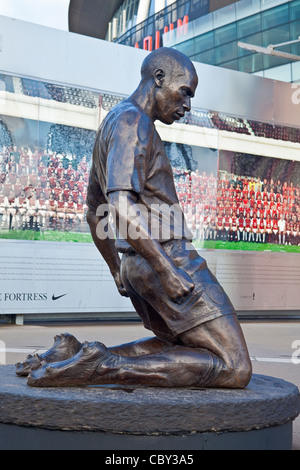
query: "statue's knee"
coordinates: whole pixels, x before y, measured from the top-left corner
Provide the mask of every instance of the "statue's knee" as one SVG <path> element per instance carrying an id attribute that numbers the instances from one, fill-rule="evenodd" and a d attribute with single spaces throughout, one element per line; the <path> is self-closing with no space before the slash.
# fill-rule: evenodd
<path id="1" fill-rule="evenodd" d="M 250 363 L 250 366 L 243 367 L 242 369 L 237 371 L 237 378 L 236 376 L 237 386 L 240 388 L 245 388 L 249 383 L 251 379 L 252 373 L 252 367 Z"/>
<path id="2" fill-rule="evenodd" d="M 246 359 L 233 367 L 228 368 L 227 372 L 228 380 L 227 385 L 233 388 L 245 388 L 249 383 L 251 379 L 252 373 L 252 365 L 250 359 Z"/>

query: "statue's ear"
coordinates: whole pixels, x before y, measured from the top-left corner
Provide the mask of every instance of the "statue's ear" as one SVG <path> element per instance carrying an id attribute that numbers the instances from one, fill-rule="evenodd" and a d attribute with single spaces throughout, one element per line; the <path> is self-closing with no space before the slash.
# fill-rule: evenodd
<path id="1" fill-rule="evenodd" d="M 164 71 L 161 69 L 156 69 L 154 73 L 154 78 L 155 82 L 158 87 L 161 87 L 164 79 L 165 75 Z"/>

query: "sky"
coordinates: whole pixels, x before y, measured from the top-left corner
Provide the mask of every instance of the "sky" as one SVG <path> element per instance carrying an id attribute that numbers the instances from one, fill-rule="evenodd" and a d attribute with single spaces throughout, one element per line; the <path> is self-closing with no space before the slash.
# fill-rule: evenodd
<path id="1" fill-rule="evenodd" d="M 68 31 L 68 14 L 69 0 L 0 0 L 0 15 L 8 16 L 14 18 L 35 23 L 54 28 Z"/>

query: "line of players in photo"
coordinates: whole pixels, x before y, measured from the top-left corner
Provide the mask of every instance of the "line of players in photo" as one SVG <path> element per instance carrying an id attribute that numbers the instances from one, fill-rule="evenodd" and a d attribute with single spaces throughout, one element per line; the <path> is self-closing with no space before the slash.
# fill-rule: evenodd
<path id="1" fill-rule="evenodd" d="M 187 223 L 195 239 L 210 239 L 214 240 L 288 244 L 300 245 L 300 188 L 289 182 L 261 180 L 253 177 L 249 178 L 233 175 L 224 179 L 220 174 L 218 179 L 213 174 L 208 175 L 204 172 L 183 170 L 179 168 L 173 168 L 174 180 L 180 203 L 186 216 Z M 27 147 L 20 149 L 3 147 L 0 153 L 0 229 L 73 230 L 87 230 L 86 221 L 86 198 L 89 173 L 89 164 L 85 155 L 79 159 L 76 155 L 68 156 L 64 153 L 59 154 L 36 149 L 31 153 Z"/>
<path id="2" fill-rule="evenodd" d="M 87 208 L 85 204 L 89 174 L 89 167 L 86 156 L 79 159 L 75 154 L 68 158 L 65 153 L 59 154 L 53 152 L 49 153 L 45 150 L 41 151 L 36 149 L 31 153 L 26 146 L 19 151 L 16 147 L 13 148 L 3 148 L 0 154 L 0 230 L 24 230 L 28 229 L 35 230 L 57 230 L 68 231 L 73 230 L 86 231 L 86 214 Z"/>
<path id="3" fill-rule="evenodd" d="M 187 224 L 193 235 L 194 239 L 205 240 L 219 240 L 233 242 L 241 242 L 270 243 L 288 245 L 300 245 L 300 188 L 295 186 L 293 182 L 286 182 L 255 178 L 247 178 L 235 175 L 222 179 L 199 171 L 189 172 L 176 168 L 174 172 L 175 181 L 180 203 L 186 216 Z"/>

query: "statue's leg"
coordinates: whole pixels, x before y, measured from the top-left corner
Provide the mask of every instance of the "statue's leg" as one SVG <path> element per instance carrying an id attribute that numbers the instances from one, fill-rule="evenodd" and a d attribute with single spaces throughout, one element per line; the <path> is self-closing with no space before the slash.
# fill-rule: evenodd
<path id="1" fill-rule="evenodd" d="M 31 370 L 36 370 L 43 364 L 50 364 L 50 363 L 63 361 L 72 357 L 82 348 L 82 344 L 72 335 L 68 333 L 64 333 L 55 336 L 53 346 L 45 352 L 41 354 L 28 355 L 25 360 L 26 361 L 16 363 L 16 374 L 20 376 L 28 376 Z M 162 340 L 154 336 L 155 337 L 144 338 L 131 342 L 109 347 L 108 350 L 116 354 L 123 356 L 131 356 L 144 355 L 167 350 L 172 347 L 171 343 Z"/>
<path id="2" fill-rule="evenodd" d="M 178 344 L 178 341 L 173 343 L 168 341 L 165 341 L 155 336 L 151 337 L 143 338 L 135 341 L 114 346 L 107 348 L 111 353 L 125 357 L 131 357 L 140 356 L 162 352 L 167 351 L 173 348 L 175 344 Z"/>
<path id="3" fill-rule="evenodd" d="M 226 315 L 196 327 L 181 335 L 182 345 L 175 345 L 164 351 L 138 356 L 122 356 L 112 353 L 102 344 L 97 342 L 85 344 L 77 354 L 68 360 L 43 366 L 39 369 L 31 372 L 28 378 L 28 384 L 36 387 L 51 386 L 65 386 L 110 384 L 167 387 L 219 387 L 242 388 L 247 385 L 251 377 L 251 365 L 243 339 L 239 334 L 239 325 L 234 315 Z"/>
<path id="4" fill-rule="evenodd" d="M 26 361 L 16 363 L 15 367 L 16 375 L 27 377 L 31 370 L 36 370 L 43 364 L 50 364 L 50 363 L 63 361 L 72 357 L 81 349 L 82 345 L 74 336 L 68 333 L 64 333 L 55 336 L 53 346 L 45 352 L 41 354 L 28 355 L 25 360 Z M 122 356 L 133 356 L 151 354 L 155 352 L 159 352 L 170 349 L 173 344 L 155 336 L 140 339 L 135 341 L 114 346 L 108 348 L 109 351 Z"/>
<path id="5" fill-rule="evenodd" d="M 169 387 L 210 387 L 243 388 L 247 386 L 251 378 L 252 372 L 252 366 L 244 336 L 235 312 L 201 324 L 181 334 L 177 339 L 177 344 L 169 344 L 169 348 L 144 356 L 125 358 L 116 363 L 117 367 L 108 371 L 105 363 L 98 368 L 93 380 L 97 380 L 97 373 L 100 381 L 107 380 L 113 383 L 138 383 L 143 385 Z"/>
<path id="6" fill-rule="evenodd" d="M 244 336 L 238 320 L 236 314 L 234 313 L 229 315 L 225 315 L 204 323 L 180 335 L 180 339 L 184 345 L 199 348 L 205 348 L 218 358 L 222 364 L 218 374 L 210 380 L 210 387 L 245 388 L 251 379 L 252 371 L 252 366 Z"/>
<path id="7" fill-rule="evenodd" d="M 181 346 L 175 346 L 171 349 L 160 353 L 129 357 L 112 354 L 102 343 L 95 342 L 84 344 L 81 350 L 70 359 L 56 363 L 46 364 L 40 368 L 31 372 L 28 377 L 28 385 L 39 387 L 55 387 L 74 386 L 107 384 L 156 386 L 161 387 L 178 387 L 203 386 L 209 383 L 210 378 L 218 374 L 222 364 L 216 357 L 207 351 L 194 348 L 188 348 Z"/>

